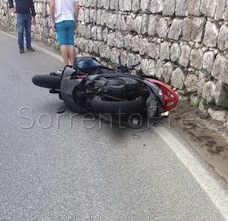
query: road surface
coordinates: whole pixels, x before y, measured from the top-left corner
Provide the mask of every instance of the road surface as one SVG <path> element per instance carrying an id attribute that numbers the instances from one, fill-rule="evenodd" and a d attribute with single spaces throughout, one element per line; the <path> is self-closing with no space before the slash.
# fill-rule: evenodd
<path id="1" fill-rule="evenodd" d="M 228 208 L 227 185 L 201 160 L 197 156 L 186 143 L 173 133 L 171 129 L 161 124 L 157 127 L 135 130 L 128 128 L 123 129 L 94 119 L 88 115 L 81 116 L 68 111 L 60 115 L 55 112 L 62 103 L 55 94 L 49 94 L 48 90 L 33 85 L 31 79 L 36 74 L 45 74 L 62 68 L 62 62 L 59 56 L 39 46 L 34 45 L 36 51 L 19 54 L 16 38 L 0 31 L 0 43 L 1 47 L 0 60 L 0 98 L 1 102 L 0 129 L 0 221 L 123 221 L 184 220 L 197 220 L 213 221 L 228 220 Z"/>

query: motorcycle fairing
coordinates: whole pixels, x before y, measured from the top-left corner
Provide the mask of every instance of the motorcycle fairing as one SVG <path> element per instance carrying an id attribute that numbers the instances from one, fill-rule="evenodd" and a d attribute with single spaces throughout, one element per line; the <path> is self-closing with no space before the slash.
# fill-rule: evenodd
<path id="1" fill-rule="evenodd" d="M 104 66 L 96 59 L 92 57 L 77 57 L 75 60 L 74 67 L 78 68 L 81 71 L 87 73 L 94 72 L 95 70 L 100 68 Z"/>

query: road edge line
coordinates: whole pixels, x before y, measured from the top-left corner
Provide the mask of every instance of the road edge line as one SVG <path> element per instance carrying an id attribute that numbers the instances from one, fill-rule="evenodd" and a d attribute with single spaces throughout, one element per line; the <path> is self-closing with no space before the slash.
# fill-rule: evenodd
<path id="1" fill-rule="evenodd" d="M 225 219 L 228 220 L 228 195 L 226 191 L 219 184 L 215 179 L 215 178 L 211 176 L 204 166 L 200 163 L 186 147 L 177 139 L 164 127 L 156 127 L 155 131 L 169 147 L 186 167 L 207 194 L 213 203 L 219 210 Z"/>

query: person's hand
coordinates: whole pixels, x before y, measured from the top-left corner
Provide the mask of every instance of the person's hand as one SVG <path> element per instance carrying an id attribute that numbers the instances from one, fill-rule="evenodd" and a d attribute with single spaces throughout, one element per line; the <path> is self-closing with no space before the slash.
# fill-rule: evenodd
<path id="1" fill-rule="evenodd" d="M 32 17 L 32 24 L 35 25 L 36 25 L 36 21 L 35 17 Z"/>
<path id="2" fill-rule="evenodd" d="M 16 13 L 16 9 L 15 5 L 12 9 L 11 7 L 11 12 Z"/>

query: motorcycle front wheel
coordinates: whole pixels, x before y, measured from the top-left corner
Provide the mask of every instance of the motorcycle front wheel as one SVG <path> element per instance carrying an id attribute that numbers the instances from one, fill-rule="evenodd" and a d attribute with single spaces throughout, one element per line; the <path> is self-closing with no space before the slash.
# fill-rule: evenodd
<path id="1" fill-rule="evenodd" d="M 61 75 L 59 74 L 60 75 L 56 74 L 52 74 L 54 75 L 36 75 L 32 78 L 32 82 L 36 85 L 40 87 L 42 87 L 50 89 L 60 89 Z"/>

